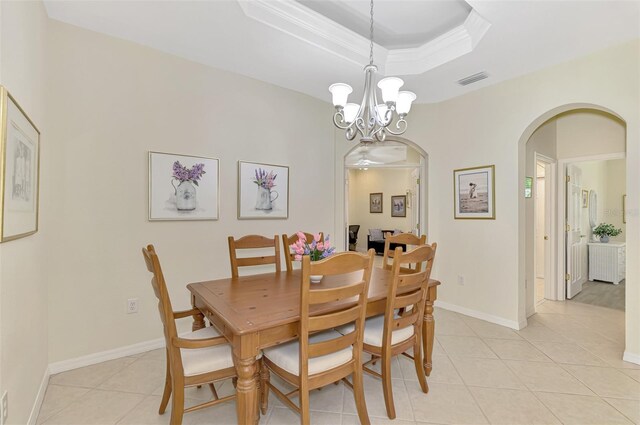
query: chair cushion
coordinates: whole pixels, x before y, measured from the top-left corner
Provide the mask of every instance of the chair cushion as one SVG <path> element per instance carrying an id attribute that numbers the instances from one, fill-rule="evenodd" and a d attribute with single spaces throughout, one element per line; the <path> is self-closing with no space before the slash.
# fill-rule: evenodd
<path id="1" fill-rule="evenodd" d="M 380 229 L 369 229 L 370 239 L 370 240 L 375 241 L 384 241 L 384 235 L 382 230 Z"/>
<path id="2" fill-rule="evenodd" d="M 186 376 L 191 376 L 232 367 L 234 366 L 232 356 L 231 346 L 227 344 L 212 347 L 193 349 L 188 349 L 182 348 L 181 352 L 184 374 Z M 205 328 L 186 334 L 180 336 L 185 339 L 192 339 L 190 340 L 213 338 L 221 335 L 214 327 L 205 327 Z"/>
<path id="3" fill-rule="evenodd" d="M 368 345 L 379 347 L 382 347 L 382 343 L 384 323 L 384 315 L 380 315 L 366 320 L 363 338 L 363 342 Z M 414 326 L 409 326 L 404 328 L 395 330 L 392 334 L 392 346 L 408 339 L 414 334 Z M 347 324 L 337 329 L 340 333 L 345 334 L 352 332 L 354 329 L 354 324 Z"/>
<path id="4" fill-rule="evenodd" d="M 263 355 L 272 362 L 286 371 L 295 375 L 299 375 L 299 356 L 300 344 L 297 340 L 269 348 L 263 350 Z M 308 370 L 310 376 L 324 371 L 329 370 L 349 362 L 353 358 L 352 348 L 348 347 L 339 351 L 318 357 L 308 359 Z M 309 339 L 311 343 L 325 341 L 343 336 L 334 330 L 331 330 L 312 335 Z"/>

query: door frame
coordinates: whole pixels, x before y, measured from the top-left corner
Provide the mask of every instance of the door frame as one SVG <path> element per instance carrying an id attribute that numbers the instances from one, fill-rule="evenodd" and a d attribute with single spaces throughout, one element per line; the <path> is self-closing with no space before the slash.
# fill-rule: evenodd
<path id="1" fill-rule="evenodd" d="M 566 229 L 566 183 L 564 178 L 562 179 L 557 179 L 557 205 L 558 205 L 556 217 L 557 223 L 562 223 L 563 225 L 557 227 L 556 239 L 557 243 L 556 253 L 557 253 L 556 263 L 560 265 L 557 269 L 557 283 L 560 283 L 557 288 L 558 300 L 566 300 L 566 283 L 565 278 L 566 272 L 566 241 L 565 237 Z M 590 161 L 626 159 L 626 152 L 611 153 L 569 158 L 562 159 L 558 161 L 558 172 L 565 177 L 567 170 L 567 165 L 575 163 Z M 629 170 L 626 170 L 627 175 Z"/>
<path id="2" fill-rule="evenodd" d="M 545 269 L 544 273 L 545 285 L 544 295 L 546 299 L 554 300 L 558 300 L 558 291 L 559 281 L 554 278 L 557 269 L 556 240 L 556 214 L 552 213 L 556 210 L 556 199 L 557 161 L 552 158 L 534 151 L 535 170 L 539 162 L 545 163 L 545 225 L 549 230 L 548 234 L 549 238 L 549 249 L 545 249 Z M 537 233 L 537 218 L 539 213 L 537 203 L 535 199 L 537 199 L 537 170 L 535 188 L 533 193 L 534 197 L 534 274 L 536 269 L 536 247 L 537 241 L 535 237 Z M 535 279 L 534 282 L 534 312 L 537 306 L 535 302 Z"/>

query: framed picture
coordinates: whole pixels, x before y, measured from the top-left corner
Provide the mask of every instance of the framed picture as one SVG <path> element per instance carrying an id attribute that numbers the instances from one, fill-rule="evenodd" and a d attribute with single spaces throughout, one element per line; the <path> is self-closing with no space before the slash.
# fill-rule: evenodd
<path id="1" fill-rule="evenodd" d="M 40 132 L 24 111 L 4 87 L 0 86 L 0 114 L 1 118 L 0 141 L 0 204 L 2 208 L 0 215 L 0 241 L 5 242 L 21 238 L 36 233 L 38 229 L 39 175 Z"/>
<path id="2" fill-rule="evenodd" d="M 582 208 L 587 208 L 588 206 L 589 195 L 589 191 L 587 190 L 582 190 L 581 192 L 582 204 Z"/>
<path id="3" fill-rule="evenodd" d="M 407 197 L 406 195 L 400 195 L 396 196 L 391 196 L 391 217 L 406 217 Z"/>
<path id="4" fill-rule="evenodd" d="M 269 164 L 239 161 L 238 166 L 238 219 L 288 219 L 289 201 L 289 167 L 285 166 Z"/>
<path id="5" fill-rule="evenodd" d="M 382 213 L 383 211 L 383 193 L 370 193 L 370 213 Z"/>
<path id="6" fill-rule="evenodd" d="M 219 216 L 219 160 L 214 158 L 157 152 L 149 152 L 149 221 L 172 220 L 217 220 Z"/>
<path id="7" fill-rule="evenodd" d="M 532 196 L 532 187 L 533 177 L 525 177 L 525 188 L 524 192 L 525 198 L 531 198 Z"/>
<path id="8" fill-rule="evenodd" d="M 495 219 L 495 165 L 469 168 L 454 170 L 454 219 Z"/>
<path id="9" fill-rule="evenodd" d="M 622 221 L 625 225 L 626 223 L 626 194 L 624 194 L 622 198 Z"/>

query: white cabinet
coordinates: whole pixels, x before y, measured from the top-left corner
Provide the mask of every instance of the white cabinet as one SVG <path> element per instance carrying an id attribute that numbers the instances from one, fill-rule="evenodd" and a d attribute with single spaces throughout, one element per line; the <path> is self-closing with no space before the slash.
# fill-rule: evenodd
<path id="1" fill-rule="evenodd" d="M 589 281 L 597 280 L 609 282 L 617 284 L 625 278 L 625 258 L 626 250 L 625 243 L 588 243 L 589 261 Z"/>

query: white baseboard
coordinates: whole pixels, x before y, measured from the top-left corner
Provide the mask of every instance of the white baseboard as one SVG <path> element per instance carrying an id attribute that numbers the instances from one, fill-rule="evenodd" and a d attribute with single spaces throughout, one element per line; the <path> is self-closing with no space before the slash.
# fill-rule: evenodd
<path id="1" fill-rule="evenodd" d="M 492 323 L 507 327 L 512 329 L 519 330 L 527 326 L 526 319 L 520 322 L 510 320 L 475 310 L 470 309 L 438 300 L 436 300 L 434 306 L 447 310 L 452 311 Z"/>
<path id="2" fill-rule="evenodd" d="M 45 370 L 36 398 L 28 419 L 28 425 L 36 425 L 38 415 L 43 402 L 48 385 L 50 374 L 48 366 Z"/>
<path id="3" fill-rule="evenodd" d="M 53 375 L 59 373 L 74 369 L 91 365 L 128 356 L 145 352 L 164 347 L 165 343 L 164 337 L 139 343 L 131 345 L 92 354 L 49 364 L 49 373 Z"/>
<path id="4" fill-rule="evenodd" d="M 627 351 L 624 351 L 623 358 L 624 361 L 640 365 L 640 356 L 639 354 L 635 354 Z"/>

